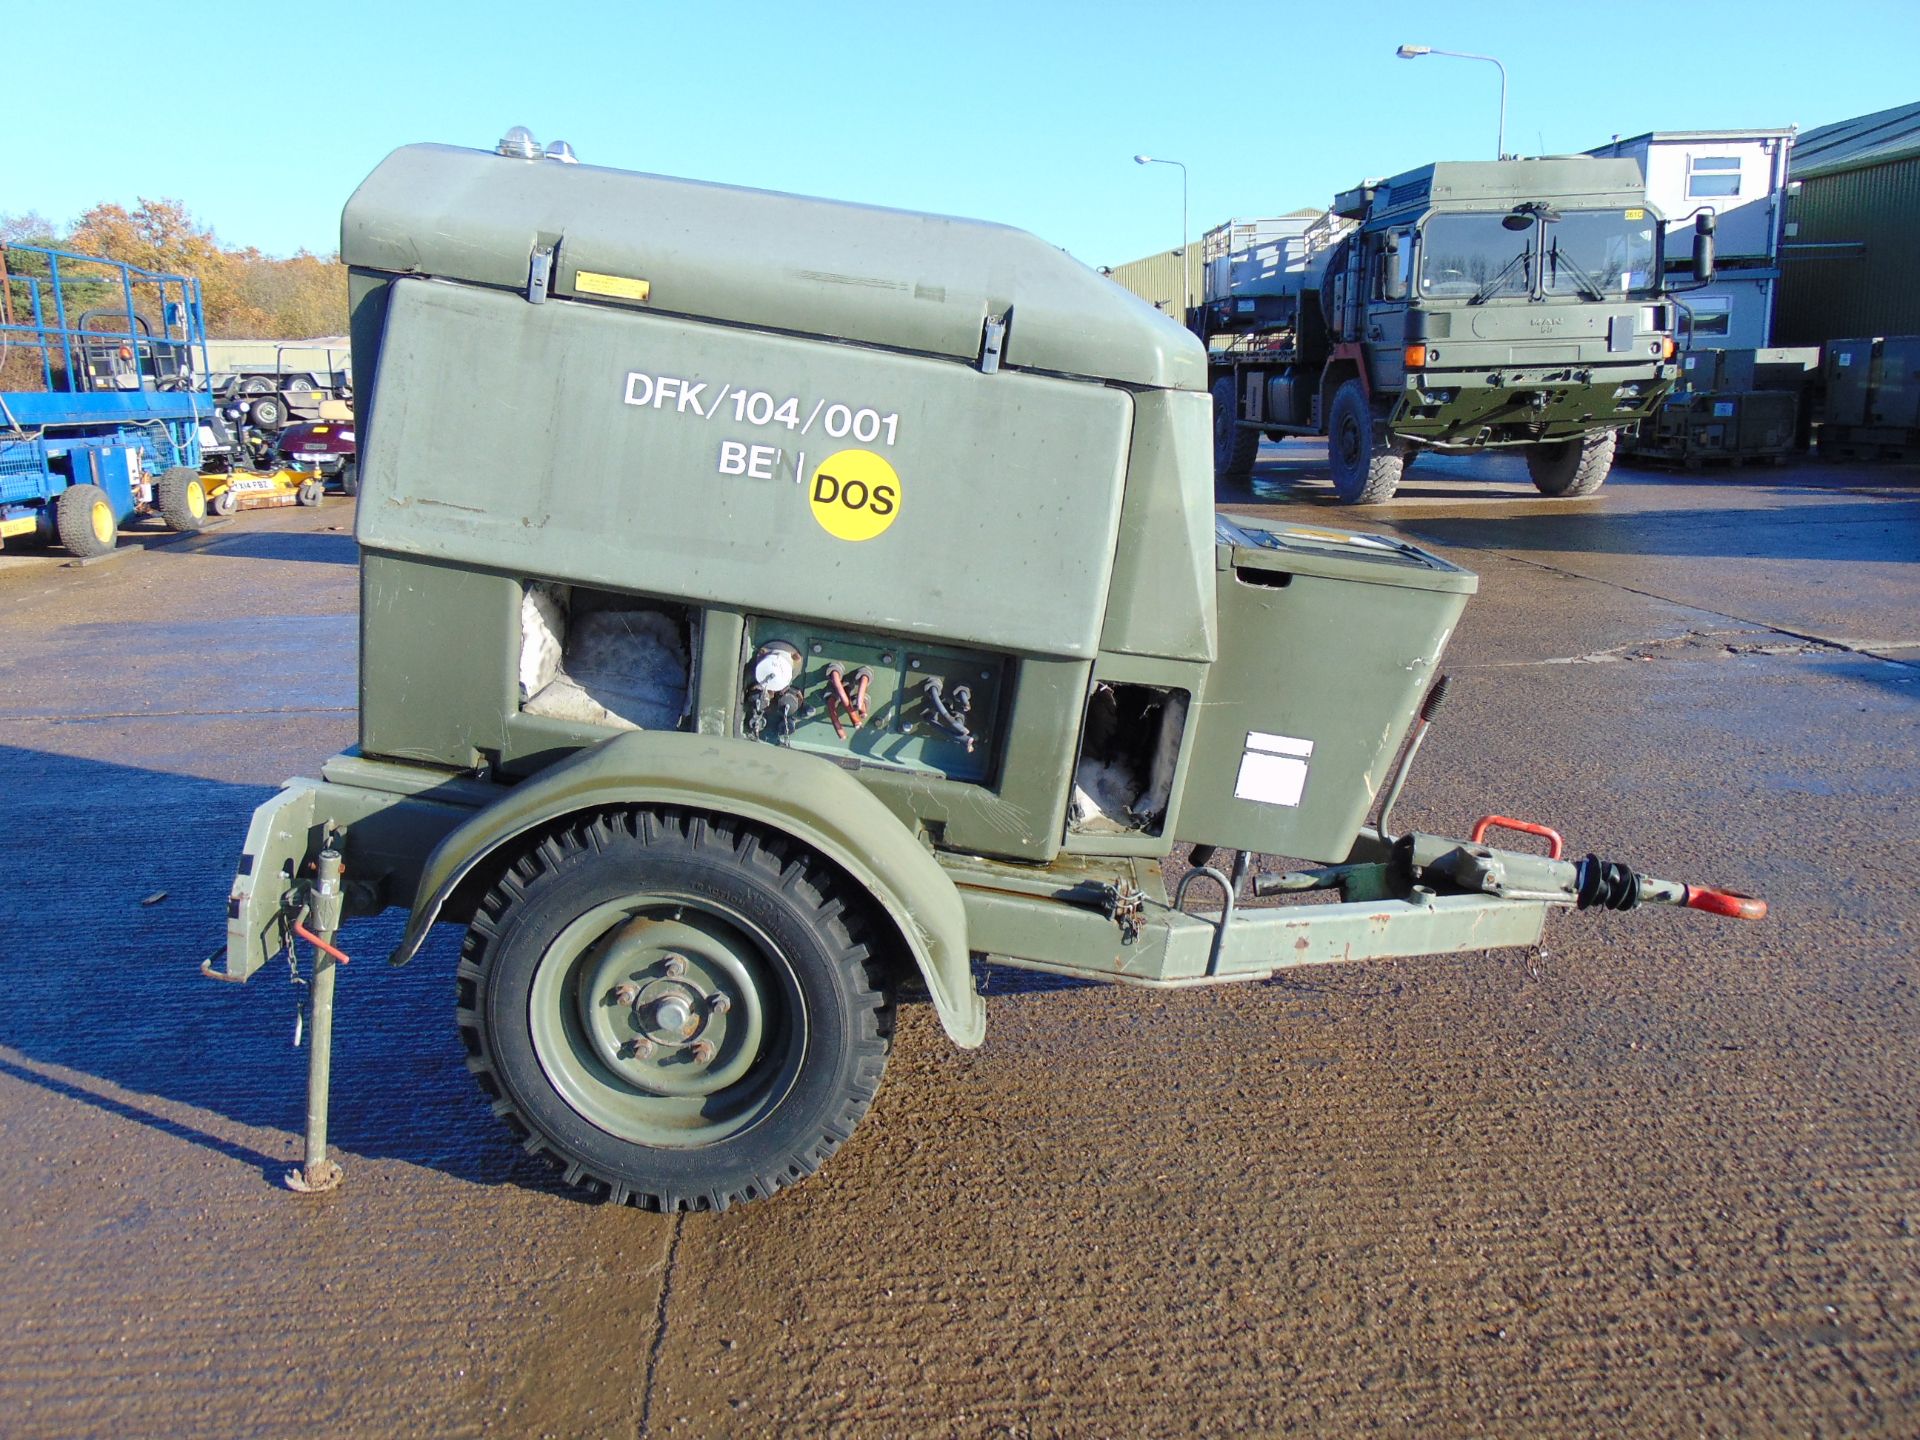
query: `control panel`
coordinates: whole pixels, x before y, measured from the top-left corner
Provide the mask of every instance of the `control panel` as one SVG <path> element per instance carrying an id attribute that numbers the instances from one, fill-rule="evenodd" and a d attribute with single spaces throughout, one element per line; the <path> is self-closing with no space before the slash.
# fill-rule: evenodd
<path id="1" fill-rule="evenodd" d="M 742 733 L 751 739 L 976 783 L 989 777 L 998 743 L 1006 668 L 1005 657 L 787 621 L 759 619 L 750 623 L 743 689 Z"/>

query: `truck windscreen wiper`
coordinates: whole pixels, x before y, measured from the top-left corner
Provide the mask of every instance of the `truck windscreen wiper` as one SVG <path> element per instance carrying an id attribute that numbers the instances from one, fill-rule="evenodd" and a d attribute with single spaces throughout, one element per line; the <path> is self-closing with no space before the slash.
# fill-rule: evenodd
<path id="1" fill-rule="evenodd" d="M 1517 253 L 1488 281 L 1466 302 L 1470 305 L 1478 305 L 1483 303 L 1501 288 L 1515 268 L 1527 260 L 1533 254 L 1530 247 Z"/>
<path id="2" fill-rule="evenodd" d="M 1549 273 L 1557 275 L 1558 268 L 1563 264 L 1572 276 L 1577 286 L 1592 300 L 1604 301 L 1609 298 L 1602 288 L 1583 267 L 1568 254 L 1561 252 L 1556 239 L 1548 252 L 1549 261 L 1552 268 Z"/>

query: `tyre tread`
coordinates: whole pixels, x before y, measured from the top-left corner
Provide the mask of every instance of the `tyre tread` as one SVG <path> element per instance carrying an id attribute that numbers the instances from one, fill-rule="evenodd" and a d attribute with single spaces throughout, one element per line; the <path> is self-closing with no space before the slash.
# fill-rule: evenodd
<path id="1" fill-rule="evenodd" d="M 895 1005 L 892 989 L 866 938 L 871 921 L 861 905 L 849 905 L 824 860 L 778 835 L 730 818 L 644 807 L 592 814 L 544 836 L 503 871 L 482 898 L 466 933 L 456 971 L 456 1017 L 469 1069 L 521 1148 L 559 1173 L 564 1184 L 616 1203 L 666 1213 L 727 1209 L 732 1204 L 765 1197 L 810 1176 L 847 1141 L 877 1095 L 894 1031 Z M 682 845 L 692 852 L 723 850 L 735 861 L 759 871 L 808 911 L 833 948 L 833 962 L 843 974 L 855 1011 L 845 1086 L 838 1108 L 822 1117 L 814 1133 L 788 1149 L 784 1163 L 771 1165 L 731 1186 L 700 1192 L 669 1186 L 647 1187 L 598 1170 L 589 1159 L 562 1152 L 528 1120 L 500 1080 L 482 1020 L 481 992 L 507 910 L 524 900 L 541 878 L 606 854 L 608 842 L 625 835 L 648 845 Z"/>

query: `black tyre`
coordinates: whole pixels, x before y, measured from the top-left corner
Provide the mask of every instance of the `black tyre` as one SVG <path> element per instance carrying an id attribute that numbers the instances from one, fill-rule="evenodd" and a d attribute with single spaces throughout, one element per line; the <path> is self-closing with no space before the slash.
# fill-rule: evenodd
<path id="1" fill-rule="evenodd" d="M 1244 489 L 1250 481 L 1253 465 L 1261 437 L 1261 431 L 1237 424 L 1238 408 L 1235 376 L 1230 373 L 1219 377 L 1212 384 L 1214 431 L 1214 462 L 1216 483 Z"/>
<path id="2" fill-rule="evenodd" d="M 69 487 L 60 493 L 56 503 L 55 522 L 56 533 L 62 545 L 76 557 L 93 557 L 111 552 L 117 545 L 118 518 L 106 494 L 99 486 L 83 484 Z"/>
<path id="3" fill-rule="evenodd" d="M 614 1201 L 663 1211 L 714 1210 L 766 1196 L 813 1173 L 850 1135 L 878 1090 L 892 1035 L 893 1005 L 836 874 L 808 850 L 753 826 L 696 812 L 634 810 L 583 818 L 521 858 L 485 897 L 467 935 L 458 972 L 458 1018 L 474 1074 L 526 1148 L 553 1163 L 567 1182 Z"/>
<path id="4" fill-rule="evenodd" d="M 197 471 L 186 467 L 174 467 L 164 472 L 156 482 L 155 491 L 156 502 L 163 519 L 170 529 L 179 532 L 199 531 L 205 525 L 208 513 L 208 502 L 204 482 Z"/>
<path id="5" fill-rule="evenodd" d="M 348 497 L 356 497 L 358 492 L 357 461 L 353 459 L 347 459 L 343 463 L 339 472 L 339 482 L 342 495 Z"/>
<path id="6" fill-rule="evenodd" d="M 324 484 L 319 478 L 304 480 L 296 489 L 295 497 L 298 505 L 310 507 L 321 505 L 324 496 Z"/>
<path id="7" fill-rule="evenodd" d="M 1579 497 L 1595 493 L 1606 480 L 1614 460 L 1617 441 L 1616 432 L 1608 431 L 1580 439 L 1533 447 L 1526 452 L 1529 473 L 1537 489 L 1544 494 L 1557 497 Z"/>
<path id="8" fill-rule="evenodd" d="M 1338 388 L 1329 411 L 1328 437 L 1331 476 L 1338 499 L 1344 504 L 1368 504 L 1384 502 L 1393 496 L 1401 478 L 1404 453 L 1376 441 L 1370 403 L 1361 380 L 1355 378 L 1344 381 Z"/>
<path id="9" fill-rule="evenodd" d="M 253 425 L 261 430 L 275 431 L 281 428 L 287 420 L 288 412 L 285 401 L 277 396 L 269 395 L 255 400 L 248 406 L 248 418 Z"/>

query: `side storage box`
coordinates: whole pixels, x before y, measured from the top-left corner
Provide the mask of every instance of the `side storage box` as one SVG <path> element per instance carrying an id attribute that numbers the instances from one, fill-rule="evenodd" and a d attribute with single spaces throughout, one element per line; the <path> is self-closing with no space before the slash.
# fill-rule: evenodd
<path id="1" fill-rule="evenodd" d="M 1222 650 L 1188 731 L 1194 757 L 1183 799 L 1179 838 L 1292 857 L 1335 861 L 1346 857 L 1440 662 L 1441 654 L 1478 579 L 1472 573 L 1407 544 L 1376 536 L 1300 527 L 1264 528 L 1251 520 L 1222 516 L 1217 524 L 1216 571 Z"/>

